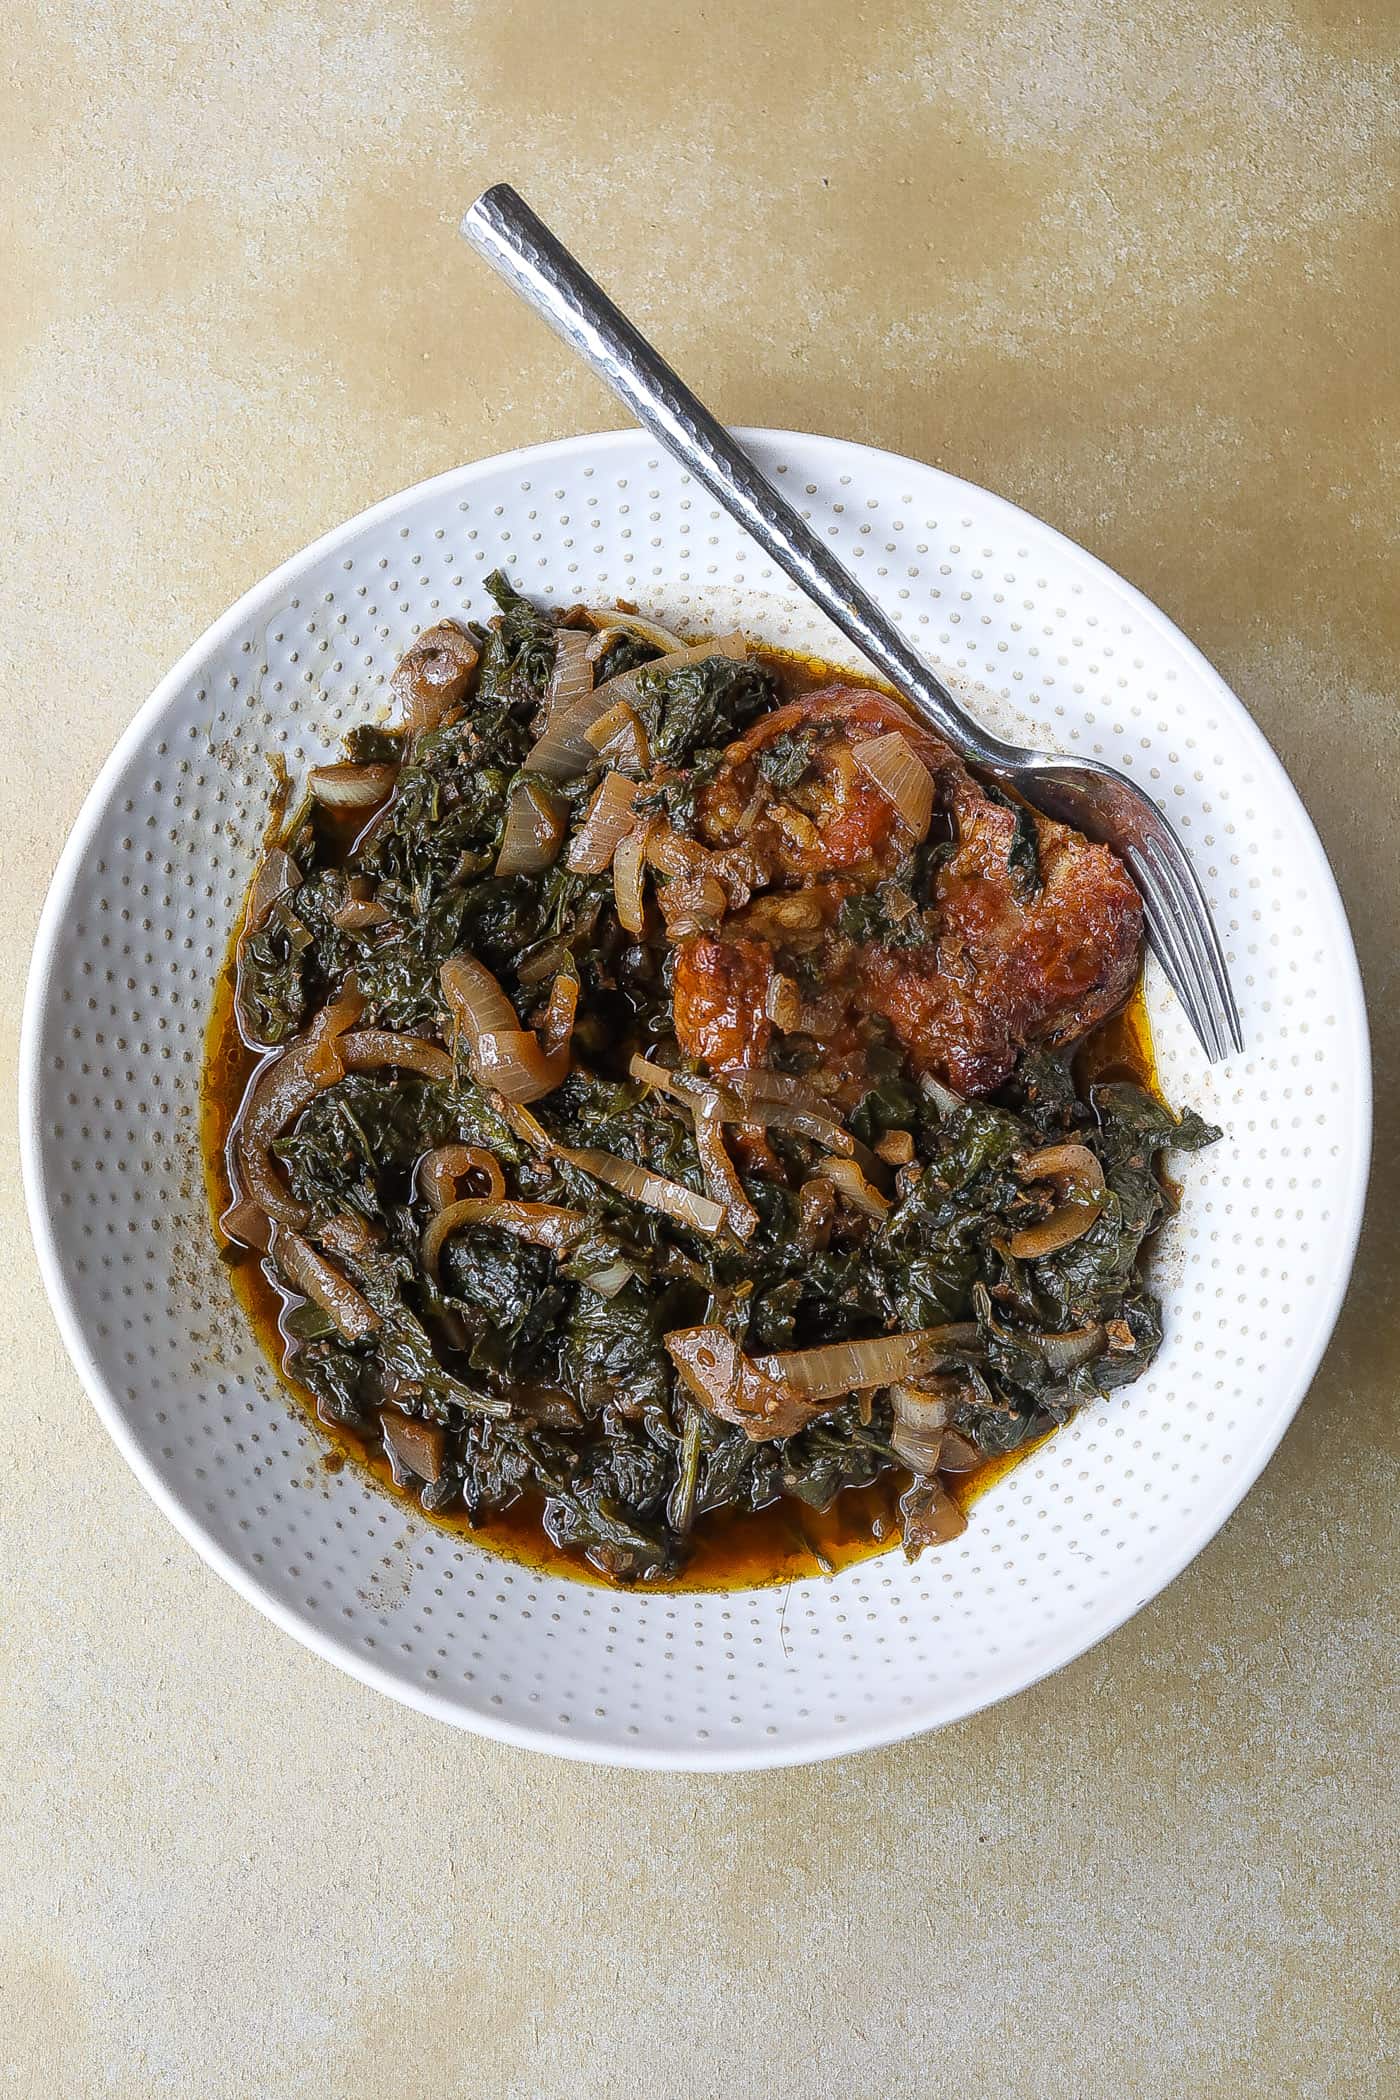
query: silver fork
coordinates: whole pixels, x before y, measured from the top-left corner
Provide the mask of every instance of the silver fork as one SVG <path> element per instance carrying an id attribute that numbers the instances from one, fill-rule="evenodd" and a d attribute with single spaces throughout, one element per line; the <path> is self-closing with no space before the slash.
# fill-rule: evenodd
<path id="1" fill-rule="evenodd" d="M 594 370 L 632 414 L 749 533 L 772 559 L 893 684 L 931 728 L 974 764 L 1039 810 L 1113 847 L 1125 861 L 1142 895 L 1148 937 L 1211 1062 L 1245 1046 L 1220 940 L 1190 861 L 1157 805 L 1124 775 L 1099 762 L 1030 750 L 996 739 L 968 716 L 941 681 L 722 425 L 718 423 L 509 184 L 484 191 L 461 221 L 461 234 Z"/>

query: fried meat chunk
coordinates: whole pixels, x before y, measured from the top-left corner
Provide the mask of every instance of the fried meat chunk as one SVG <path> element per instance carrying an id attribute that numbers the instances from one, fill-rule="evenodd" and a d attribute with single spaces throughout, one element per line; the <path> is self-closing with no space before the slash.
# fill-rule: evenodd
<path id="1" fill-rule="evenodd" d="M 803 988 L 801 1027 L 826 1044 L 851 1041 L 849 1024 L 871 1014 L 882 1017 L 916 1066 L 967 1096 L 989 1093 L 1004 1082 L 1024 1048 L 1075 1040 L 1124 1001 L 1137 975 L 1142 933 L 1141 899 L 1113 851 L 1018 805 L 975 779 L 954 752 L 911 720 L 897 701 L 862 688 L 831 687 L 777 709 L 731 746 L 698 802 L 699 835 L 711 849 L 743 847 L 774 892 L 806 896 L 804 907 L 763 893 L 719 927 L 681 942 L 675 972 L 676 1031 L 683 1050 L 713 1066 L 760 1062 L 773 1033 L 773 979 L 790 974 Z M 898 728 L 934 780 L 934 820 L 923 841 L 853 756 L 856 745 Z M 877 891 L 889 907 L 875 914 L 876 932 L 853 931 L 844 904 Z"/>

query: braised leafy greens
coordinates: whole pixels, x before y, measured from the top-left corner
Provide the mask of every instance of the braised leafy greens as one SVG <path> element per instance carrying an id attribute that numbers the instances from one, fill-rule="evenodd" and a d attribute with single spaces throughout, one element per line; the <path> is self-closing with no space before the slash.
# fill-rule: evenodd
<path id="1" fill-rule="evenodd" d="M 277 1199 L 239 1190 L 230 1221 L 267 1209 L 251 1236 L 284 1293 L 288 1367 L 327 1421 L 387 1454 L 425 1508 L 477 1522 L 526 1503 L 551 1541 L 619 1581 L 676 1575 L 706 1519 L 784 1502 L 821 1512 L 841 1493 L 911 1466 L 923 1483 L 918 1548 L 945 1492 L 910 1432 L 951 1436 L 948 1462 L 1004 1455 L 1147 1369 L 1163 1336 L 1141 1255 L 1168 1208 L 1160 1156 L 1209 1144 L 1219 1133 L 1125 1082 L 1077 1093 L 1068 1050 L 1028 1050 L 995 1099 L 969 1101 L 920 1082 L 886 1023 L 871 1015 L 837 1054 L 797 1023 L 774 1038 L 770 1088 L 742 1104 L 682 1053 L 675 1034 L 676 931 L 696 913 L 742 908 L 760 876 L 705 855 L 701 808 L 724 754 L 781 696 L 772 666 L 723 654 L 667 667 L 655 646 L 582 611 L 541 612 L 499 572 L 487 580 L 498 616 L 453 647 L 480 655 L 469 690 L 412 731 L 360 726 L 346 742 L 355 810 L 308 801 L 286 830 L 284 886 L 250 912 L 238 952 L 238 1020 L 247 1043 L 301 1061 L 311 1080 L 266 1148 Z M 531 872 L 495 873 L 509 814 L 551 715 L 562 627 L 599 628 L 581 737 L 606 708 L 598 690 L 621 678 L 646 770 L 635 775 L 635 821 L 672 841 L 640 932 L 623 922 L 621 878 L 561 842 Z M 827 917 L 851 946 L 933 953 L 940 932 L 932 876 L 954 845 L 942 817 L 898 876 L 835 871 Z M 564 1062 L 535 1093 L 498 1091 L 444 969 L 464 955 L 491 974 L 519 1025 L 500 1034 L 542 1056 L 567 1013 Z M 928 1335 L 941 1338 L 925 1379 L 859 1379 L 834 1396 L 816 1390 L 813 1351 Z M 820 738 L 802 727 L 772 737 L 755 766 L 758 797 L 803 790 Z M 550 782 L 544 805 L 577 843 L 609 763 L 583 742 L 574 776 Z M 740 1353 L 730 1393 L 682 1377 L 671 1341 L 698 1329 Z M 738 1405 L 743 1384 L 767 1381 L 802 1410 L 790 1434 L 756 1428 Z M 1041 886 L 1035 824 L 1020 808 L 1007 863 L 1027 896 Z M 785 966 L 798 1002 L 819 1002 L 823 984 L 798 943 Z M 1082 1195 L 1067 1229 L 1055 1175 L 1073 1172 Z M 789 836 L 804 839 L 802 809 L 788 806 Z"/>

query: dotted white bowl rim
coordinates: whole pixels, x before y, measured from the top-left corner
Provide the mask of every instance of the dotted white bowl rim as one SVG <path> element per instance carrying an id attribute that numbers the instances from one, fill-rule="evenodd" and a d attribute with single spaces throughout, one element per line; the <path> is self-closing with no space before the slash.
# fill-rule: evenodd
<path id="1" fill-rule="evenodd" d="M 1146 775 L 1187 838 L 1227 941 L 1249 1036 L 1245 1058 L 1208 1072 L 1164 982 L 1150 973 L 1149 997 L 1167 1089 L 1227 1125 L 1227 1144 L 1192 1160 L 1157 1282 L 1167 1306 L 1168 1344 L 1146 1380 L 1088 1411 L 976 1505 L 965 1539 L 909 1569 L 896 1554 L 784 1590 L 656 1595 L 605 1592 L 515 1566 L 424 1523 L 356 1478 L 306 1467 L 319 1445 L 248 1335 L 212 1252 L 192 1135 L 208 997 L 261 837 L 263 752 L 301 736 L 308 761 L 331 750 L 421 626 L 483 603 L 479 578 L 503 556 L 523 588 L 557 597 L 626 596 L 683 625 L 742 624 L 761 637 L 851 662 L 849 649 L 642 432 L 585 435 L 466 465 L 390 498 L 328 533 L 255 586 L 186 653 L 140 709 L 94 785 L 60 859 L 40 923 L 25 1002 L 20 1065 L 22 1171 L 39 1262 L 65 1344 L 100 1417 L 146 1490 L 211 1567 L 283 1629 L 365 1683 L 427 1713 L 505 1741 L 587 1760 L 650 1768 L 743 1769 L 832 1757 L 954 1721 L 1032 1684 L 1103 1639 L 1169 1583 L 1214 1535 L 1266 1464 L 1309 1385 L 1340 1310 L 1359 1232 L 1370 1146 L 1370 1065 L 1361 981 L 1336 884 L 1307 814 L 1260 731 L 1208 663 L 1154 605 L 1097 560 L 1015 506 L 930 467 L 838 439 L 754 429 L 740 434 L 986 720 L 1028 741 L 1098 750 Z M 135 1113 L 113 1085 L 166 1092 L 148 1121 L 113 1138 L 101 1285 L 62 1192 L 71 1119 Z M 360 662 L 324 690 L 298 663 L 348 571 L 395 596 Z M 108 911 L 114 883 L 131 888 L 140 811 L 167 828 L 166 882 L 140 883 L 152 953 Z M 1305 1279 L 1286 1266 L 1294 1235 L 1276 1230 L 1295 1196 L 1327 1226 Z M 1205 1284 L 1215 1278 L 1218 1335 L 1251 1337 L 1210 1394 Z M 171 959 L 196 875 L 205 877 L 204 958 Z M 151 774 L 181 726 L 194 751 L 160 770 L 215 783 L 207 808 Z M 151 1268 L 197 1225 L 207 1265 L 194 1282 Z M 102 1035 L 100 980 L 109 984 L 108 1029 L 178 1030 L 186 1050 Z M 124 1074 L 71 1054 L 112 1040 L 129 1062 Z M 115 938 L 127 974 L 93 967 Z M 1223 811 L 1247 788 L 1240 824 Z"/>

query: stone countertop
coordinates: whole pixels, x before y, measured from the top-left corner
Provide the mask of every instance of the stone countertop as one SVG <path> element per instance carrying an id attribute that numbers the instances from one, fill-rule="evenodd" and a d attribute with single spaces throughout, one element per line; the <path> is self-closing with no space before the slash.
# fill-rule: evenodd
<path id="1" fill-rule="evenodd" d="M 287 1640 L 207 1571 L 147 1501 L 83 1400 L 39 1288 L 6 1130 L 0 1697 L 0 2094 L 138 2100 L 390 2100 L 429 2092 L 511 2100 L 907 2094 L 949 2082 L 973 2100 L 1393 2093 L 1382 2011 L 1395 1899 L 1380 1840 L 1394 1804 L 1382 1687 L 1394 1538 L 1396 1084 L 1397 458 L 1396 20 L 1393 9 L 1168 0 L 1107 10 L 1074 0 L 638 8 L 620 0 L 244 0 L 193 11 L 162 0 L 12 0 L 4 21 L 3 578 L 4 836 L 15 893 L 0 936 L 7 1065 L 38 906 L 62 838 L 104 754 L 160 673 L 222 608 L 286 554 L 375 498 L 465 458 L 618 421 L 595 384 L 453 241 L 459 209 L 489 179 L 514 177 L 726 418 L 837 433 L 938 462 L 1041 514 L 1146 589 L 1212 657 L 1274 742 L 1317 820 L 1351 911 L 1377 1027 L 1378 1137 L 1371 1220 L 1341 1328 L 1306 1405 L 1258 1487 L 1194 1567 L 1119 1633 L 1046 1684 L 946 1733 L 825 1767 L 720 1779 L 575 1769 L 454 1733 L 376 1697 Z"/>

